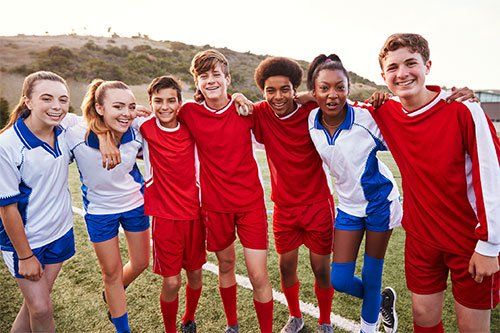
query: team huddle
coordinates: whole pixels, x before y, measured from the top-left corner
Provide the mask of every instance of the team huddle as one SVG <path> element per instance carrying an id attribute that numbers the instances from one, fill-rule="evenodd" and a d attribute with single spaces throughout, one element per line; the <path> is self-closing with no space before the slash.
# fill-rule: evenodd
<path id="1" fill-rule="evenodd" d="M 376 332 L 381 324 L 385 332 L 398 332 L 395 289 L 382 286 L 384 259 L 393 228 L 402 224 L 406 232 L 404 256 L 406 283 L 412 297 L 413 328 L 415 332 L 444 332 L 441 318 L 447 279 L 450 274 L 459 331 L 489 332 L 491 312 L 499 303 L 500 202 L 500 143 L 495 128 L 467 88 L 451 93 L 424 83 L 431 66 L 427 41 L 417 34 L 394 34 L 387 39 L 378 56 L 383 77 L 394 97 L 379 93 L 373 95 L 368 104 L 348 101 L 350 84 L 348 72 L 337 55 L 318 55 L 307 70 L 307 92 L 297 94 L 304 73 L 296 61 L 281 57 L 268 57 L 259 64 L 253 77 L 265 100 L 254 103 L 241 94 L 227 92 L 231 79 L 227 58 L 215 49 L 196 53 L 190 68 L 196 87 L 194 101 L 183 102 L 181 85 L 172 75 L 154 78 L 148 88 L 150 109 L 138 105 L 130 88 L 124 82 L 95 80 L 89 86 L 81 108 L 83 117 L 68 113 L 70 102 L 67 81 L 52 72 L 35 72 L 25 77 L 20 100 L 0 135 L 0 244 L 5 264 L 18 284 L 24 300 L 10 332 L 55 332 L 55 325 L 51 300 L 51 290 L 64 261 L 75 255 L 72 208 L 68 185 L 68 166 L 75 160 L 80 176 L 87 231 L 101 269 L 104 286 L 102 296 L 116 332 L 130 332 L 125 289 L 148 267 L 152 251 L 153 272 L 161 276 L 160 306 L 165 332 L 197 332 L 195 312 L 202 293 L 202 269 L 208 250 L 216 255 L 219 272 L 219 291 L 226 319 L 225 333 L 239 332 L 235 240 L 239 239 L 252 289 L 257 322 L 254 330 L 273 331 L 273 295 L 267 268 L 268 242 L 268 223 L 260 172 L 254 153 L 254 144 L 264 145 L 271 178 L 272 227 L 278 259 L 282 291 L 287 301 L 289 317 L 280 332 L 297 333 L 305 326 L 299 303 L 300 283 L 297 272 L 300 245 L 308 247 L 319 314 L 316 332 L 334 332 L 330 318 L 335 290 L 361 299 L 360 330 L 365 333 Z M 402 175 L 403 201 L 390 169 L 377 156 L 377 151 L 390 151 Z M 185 311 L 179 324 L 177 319 L 183 268 L 186 274 Z M 122 264 L 118 239 L 119 227 L 123 228 L 128 247 L 129 262 Z M 362 238 L 366 238 L 361 277 L 354 274 Z M 138 157 L 145 161 L 144 176 L 136 165 Z M 339 201 L 334 208 L 333 189 Z"/>

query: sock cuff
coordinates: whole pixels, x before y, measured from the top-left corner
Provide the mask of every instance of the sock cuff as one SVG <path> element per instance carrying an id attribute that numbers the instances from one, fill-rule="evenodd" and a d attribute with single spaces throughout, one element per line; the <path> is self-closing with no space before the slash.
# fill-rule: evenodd
<path id="1" fill-rule="evenodd" d="M 232 291 L 237 289 L 237 284 L 234 284 L 234 285 L 227 287 L 220 287 L 219 285 L 219 290 L 221 293 L 226 292 L 232 292 Z"/>
<path id="2" fill-rule="evenodd" d="M 364 264 L 369 263 L 373 265 L 383 265 L 384 261 L 384 258 L 380 259 L 372 257 L 365 253 L 364 256 Z"/>
<path id="3" fill-rule="evenodd" d="M 201 293 L 202 289 L 202 285 L 201 287 L 197 289 L 193 289 L 189 284 L 186 284 L 186 292 L 192 294 L 197 294 Z"/>
<path id="4" fill-rule="evenodd" d="M 440 321 L 437 325 L 430 327 L 423 327 L 418 325 L 414 322 L 413 321 L 414 332 L 417 333 L 444 333 L 444 329 L 442 321 Z"/>
<path id="5" fill-rule="evenodd" d="M 178 303 L 178 293 L 175 299 L 171 301 L 166 301 L 162 299 L 162 294 L 160 294 L 160 303 L 162 304 L 169 305 L 173 303 Z"/>
<path id="6" fill-rule="evenodd" d="M 297 292 L 300 288 L 300 282 L 298 279 L 297 282 L 292 285 L 288 287 L 286 287 L 281 281 L 281 285 L 282 291 L 290 291 L 297 290 Z"/>

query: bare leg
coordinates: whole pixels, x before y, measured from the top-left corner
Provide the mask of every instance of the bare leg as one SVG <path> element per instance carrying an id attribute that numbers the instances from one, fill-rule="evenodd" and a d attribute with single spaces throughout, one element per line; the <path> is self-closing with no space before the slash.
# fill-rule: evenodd
<path id="1" fill-rule="evenodd" d="M 148 228 L 147 230 L 140 232 L 131 232 L 125 231 L 128 248 L 129 260 L 123 267 L 123 285 L 127 286 L 133 282 L 149 265 L 150 245 L 150 232 Z"/>
<path id="2" fill-rule="evenodd" d="M 219 287 L 224 288 L 230 287 L 236 284 L 235 271 L 235 254 L 234 243 L 225 249 L 220 251 L 216 252 L 217 257 L 219 266 Z"/>
<path id="3" fill-rule="evenodd" d="M 298 262 L 298 248 L 283 254 L 278 254 L 280 271 L 281 283 L 287 288 L 293 285 L 298 282 L 297 270 Z"/>
<path id="4" fill-rule="evenodd" d="M 439 324 L 442 318 L 442 311 L 444 299 L 444 291 L 438 293 L 427 295 L 423 295 L 412 293 L 412 305 L 413 319 L 415 323 L 419 326 L 424 327 L 433 327 Z"/>
<path id="5" fill-rule="evenodd" d="M 266 303 L 272 300 L 272 290 L 267 269 L 267 250 L 259 250 L 244 248 L 244 252 L 246 265 L 250 281 L 253 287 L 253 296 L 255 300 L 261 303 Z"/>
<path id="6" fill-rule="evenodd" d="M 455 301 L 455 311 L 456 313 L 459 331 L 462 333 L 478 333 L 483 332 L 485 333 L 490 332 L 491 310 L 481 310 L 468 308 L 462 305 Z"/>

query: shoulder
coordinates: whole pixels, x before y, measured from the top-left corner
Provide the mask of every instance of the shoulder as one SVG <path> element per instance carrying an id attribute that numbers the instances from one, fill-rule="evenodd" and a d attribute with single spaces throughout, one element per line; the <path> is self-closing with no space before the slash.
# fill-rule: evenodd
<path id="1" fill-rule="evenodd" d="M 310 130 L 313 127 L 314 123 L 315 122 L 319 112 L 320 108 L 319 107 L 315 107 L 317 108 L 312 109 L 309 114 L 308 119 Z"/>

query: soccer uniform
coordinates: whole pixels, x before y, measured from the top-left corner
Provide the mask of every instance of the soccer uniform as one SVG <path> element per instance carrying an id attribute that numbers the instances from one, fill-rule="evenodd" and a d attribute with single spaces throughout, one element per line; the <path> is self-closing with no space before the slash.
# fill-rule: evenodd
<path id="1" fill-rule="evenodd" d="M 139 122 L 139 129 L 144 140 L 143 144 L 145 167 L 145 191 L 144 195 L 145 213 L 153 217 L 152 226 L 153 250 L 153 272 L 163 276 L 175 276 L 179 274 L 182 268 L 191 271 L 200 269 L 206 261 L 205 242 L 205 231 L 204 226 L 200 219 L 200 210 L 199 191 L 196 178 L 197 174 L 195 166 L 195 149 L 194 140 L 185 125 L 179 123 L 176 128 L 164 128 L 154 116 Z"/>
<path id="2" fill-rule="evenodd" d="M 60 263 L 74 255 L 75 251 L 73 232 L 73 222 L 70 195 L 68 185 L 68 166 L 70 162 L 70 156 L 65 148 L 64 137 L 66 127 L 63 123 L 54 128 L 54 149 L 34 135 L 26 125 L 23 118 L 19 118 L 12 127 L 8 129 L 0 135 L 0 168 L 2 172 L 0 179 L 0 206 L 5 206 L 16 203 L 23 222 L 27 239 L 33 252 L 42 265 Z M 18 256 L 1 222 L 0 227 L 0 244 L 5 263 L 12 275 L 18 278 L 23 278 L 18 271 Z"/>
<path id="3" fill-rule="evenodd" d="M 236 231 L 243 246 L 247 248 L 258 249 L 267 249 L 267 219 L 263 197 L 263 189 L 257 163 L 254 157 L 251 138 L 252 118 L 240 117 L 237 113 L 232 98 L 228 105 L 220 110 L 212 110 L 204 103 L 186 102 L 179 112 L 179 119 L 187 126 L 195 141 L 200 162 L 200 175 L 202 218 L 207 230 L 207 250 L 212 251 L 219 251 L 224 249 L 234 242 Z"/>
<path id="4" fill-rule="evenodd" d="M 333 236 L 333 203 L 329 181 L 320 158 L 309 135 L 307 119 L 310 112 L 317 105 L 313 103 L 298 105 L 293 112 L 283 117 L 277 116 L 266 100 L 255 104 L 253 113 L 255 138 L 257 142 L 264 144 L 271 177 L 271 198 L 275 204 L 273 218 L 273 229 L 277 253 L 282 254 L 293 250 L 304 244 L 315 253 L 325 255 L 331 253 Z"/>
<path id="5" fill-rule="evenodd" d="M 381 232 L 389 230 L 401 223 L 402 211 L 399 201 L 399 191 L 393 176 L 388 167 L 377 158 L 377 152 L 387 150 L 386 145 L 376 124 L 369 112 L 361 108 L 346 104 L 347 110 L 345 119 L 332 136 L 328 132 L 321 123 L 322 111 L 318 107 L 309 114 L 309 127 L 311 138 L 323 161 L 327 165 L 335 179 L 335 188 L 339 198 L 335 228 L 343 230 L 360 230 L 364 229 Z"/>
<path id="6" fill-rule="evenodd" d="M 430 103 L 413 112 L 406 112 L 398 101 L 390 100 L 372 113 L 381 130 L 401 172 L 404 192 L 404 209 L 403 226 L 407 233 L 405 252 L 405 265 L 408 289 L 419 294 L 431 294 L 445 290 L 448 270 L 451 274 L 454 296 L 457 301 L 467 307 L 481 309 L 492 309 L 498 304 L 498 284 L 499 274 L 485 278 L 481 284 L 476 283 L 467 272 L 471 254 L 475 251 L 486 256 L 498 256 L 500 245 L 500 144 L 493 126 L 478 104 L 466 102 L 445 103 L 445 98 L 449 95 L 437 87 L 429 86 L 437 95 Z"/>
<path id="7" fill-rule="evenodd" d="M 149 229 L 149 220 L 144 214 L 144 200 L 141 192 L 143 185 L 143 179 L 137 166 L 136 159 L 142 145 L 142 137 L 136 130 L 129 128 L 122 136 L 119 148 L 122 162 L 110 171 L 102 167 L 102 158 L 99 148 L 99 143 L 97 135 L 92 130 L 86 138 L 87 126 L 82 122 L 70 128 L 65 134 L 66 142 L 72 158 L 76 159 L 82 185 L 82 191 L 85 213 L 85 219 L 90 239 L 93 243 L 107 241 L 117 236 L 120 224 L 124 230 L 132 232 L 140 232 Z"/>

